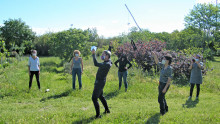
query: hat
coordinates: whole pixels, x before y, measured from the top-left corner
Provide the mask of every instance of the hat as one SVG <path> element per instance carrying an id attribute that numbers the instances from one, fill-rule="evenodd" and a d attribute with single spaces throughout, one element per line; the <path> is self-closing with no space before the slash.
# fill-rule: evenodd
<path id="1" fill-rule="evenodd" d="M 195 56 L 200 58 L 200 55 L 198 54 Z"/>
<path id="2" fill-rule="evenodd" d="M 104 50 L 105 54 L 109 56 L 110 59 L 111 56 L 111 52 L 108 50 Z"/>

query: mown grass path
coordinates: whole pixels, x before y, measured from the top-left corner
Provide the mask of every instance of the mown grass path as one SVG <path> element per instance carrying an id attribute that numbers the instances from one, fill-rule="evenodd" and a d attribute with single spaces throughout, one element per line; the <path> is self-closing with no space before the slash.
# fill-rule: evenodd
<path id="1" fill-rule="evenodd" d="M 83 86 L 82 90 L 72 90 L 72 77 L 68 74 L 64 75 L 63 71 L 63 67 L 59 58 L 51 57 L 40 57 L 41 67 L 41 72 L 40 79 L 42 90 L 38 90 L 35 78 L 34 78 L 31 92 L 28 93 L 28 84 L 29 78 L 27 68 L 27 58 L 23 61 L 15 63 L 4 69 L 0 69 L 0 123 L 71 123 L 75 124 L 80 123 L 131 123 L 178 123 L 176 124 L 185 123 L 190 124 L 194 123 L 205 124 L 211 124 L 220 123 L 220 65 L 220 58 L 218 57 L 215 62 L 210 62 L 210 66 L 214 67 L 214 70 L 210 72 L 205 76 L 203 84 L 201 86 L 201 93 L 199 101 L 195 101 L 196 87 L 194 90 L 192 101 L 187 101 L 190 87 L 188 86 L 178 86 L 172 84 L 166 96 L 169 108 L 169 112 L 163 116 L 160 116 L 159 111 L 159 105 L 157 101 L 158 89 L 158 77 L 144 77 L 139 70 L 134 69 L 130 69 L 129 74 L 134 73 L 134 76 L 129 75 L 128 79 L 129 87 L 127 92 L 124 92 L 124 84 L 119 92 L 118 85 L 117 68 L 113 65 L 109 73 L 106 85 L 104 89 L 104 95 L 106 98 L 110 108 L 111 113 L 107 115 L 103 115 L 101 119 L 94 120 L 95 110 L 91 99 L 97 68 L 92 64 L 92 59 L 84 60 L 84 73 L 82 77 L 82 82 Z M 100 101 L 101 111 L 105 111 Z M 45 89 L 50 89 L 50 91 L 45 93 Z M 76 88 L 78 88 L 78 81 L 76 84 Z"/>

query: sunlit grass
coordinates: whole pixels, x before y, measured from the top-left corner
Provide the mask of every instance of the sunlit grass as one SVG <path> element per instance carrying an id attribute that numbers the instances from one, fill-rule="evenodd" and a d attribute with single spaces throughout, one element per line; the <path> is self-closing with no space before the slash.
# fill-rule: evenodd
<path id="1" fill-rule="evenodd" d="M 107 115 L 103 115 L 102 119 L 94 120 L 95 110 L 91 99 L 96 73 L 98 68 L 94 67 L 92 59 L 84 60 L 84 73 L 82 77 L 82 82 L 83 86 L 82 90 L 78 90 L 72 91 L 72 79 L 71 75 L 62 73 L 64 72 L 60 58 L 52 57 L 40 57 L 41 65 L 41 72 L 40 79 L 42 90 L 38 90 L 36 81 L 34 77 L 31 91 L 28 94 L 28 83 L 29 79 L 27 65 L 27 58 L 23 61 L 12 64 L 8 67 L 0 70 L 0 123 L 130 123 L 182 123 L 220 123 L 220 101 L 219 97 L 220 93 L 219 77 L 220 73 L 220 58 L 218 57 L 215 62 L 211 62 L 211 66 L 215 67 L 213 71 L 208 72 L 201 87 L 201 93 L 199 102 L 193 100 L 195 99 L 196 88 L 195 88 L 192 101 L 186 101 L 189 94 L 189 86 L 181 86 L 171 85 L 171 86 L 166 96 L 169 107 L 169 112 L 163 116 L 160 116 L 159 111 L 159 105 L 157 101 L 158 89 L 158 76 L 154 77 L 144 76 L 141 71 L 134 68 L 129 70 L 128 85 L 128 91 L 124 93 L 124 84 L 119 92 L 118 85 L 117 68 L 113 65 L 108 75 L 107 82 L 104 91 L 104 95 L 106 98 L 110 108 L 111 113 Z M 104 109 L 100 101 L 101 111 L 102 113 Z M 51 90 L 49 92 L 45 92 L 46 88 Z M 76 88 L 78 88 L 78 80 L 76 83 Z M 135 76 L 131 76 L 131 72 L 135 74 Z"/>

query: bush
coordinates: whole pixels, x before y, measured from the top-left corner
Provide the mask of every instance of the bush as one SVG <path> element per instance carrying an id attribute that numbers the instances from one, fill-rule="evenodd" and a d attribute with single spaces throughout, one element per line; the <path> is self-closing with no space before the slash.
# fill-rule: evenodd
<path id="1" fill-rule="evenodd" d="M 217 48 L 216 56 L 220 56 L 220 48 Z"/>
<path id="2" fill-rule="evenodd" d="M 6 62 L 3 64 L 3 68 L 7 68 L 5 67 L 9 66 L 9 64 L 10 63 Z"/>
<path id="3" fill-rule="evenodd" d="M 192 55 L 189 55 L 183 52 L 167 51 L 162 49 L 165 49 L 166 44 L 160 41 L 140 42 L 140 41 L 135 44 L 137 49 L 138 50 L 134 50 L 132 45 L 130 43 L 126 43 L 119 47 L 115 54 L 116 54 L 119 58 L 121 54 L 126 54 L 128 58 L 129 61 L 135 61 L 132 63 L 136 63 L 138 65 L 135 67 L 143 69 L 144 73 L 146 70 L 151 73 L 153 70 L 158 73 L 159 69 L 156 64 L 152 55 L 151 54 L 152 51 L 155 51 L 157 56 L 158 56 L 159 61 L 162 61 L 163 57 L 167 54 L 170 54 L 172 57 L 172 63 L 171 65 L 173 69 L 173 73 L 174 75 L 173 77 L 175 81 L 173 82 L 180 84 L 186 84 L 188 81 L 190 77 L 190 70 L 188 69 L 190 65 L 191 61 Z M 205 69 L 205 63 L 204 65 L 202 69 L 202 73 L 205 74 L 207 70 L 208 69 Z M 201 54 L 201 61 L 205 62 Z"/>
<path id="4" fill-rule="evenodd" d="M 214 60 L 214 54 L 215 54 L 213 50 L 209 49 L 206 49 L 203 54 L 203 55 L 205 59 Z"/>

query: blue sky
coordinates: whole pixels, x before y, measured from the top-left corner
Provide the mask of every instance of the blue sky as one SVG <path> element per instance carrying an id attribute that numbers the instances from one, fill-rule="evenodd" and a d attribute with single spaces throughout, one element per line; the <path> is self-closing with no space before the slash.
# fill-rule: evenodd
<path id="1" fill-rule="evenodd" d="M 184 18 L 197 3 L 201 3 L 208 2 L 215 3 L 216 0 L 0 0 L 0 25 L 3 25 L 4 20 L 21 18 L 28 25 L 39 35 L 49 32 L 55 32 L 69 29 L 73 23 L 72 28 L 78 28 L 83 29 L 92 28 L 96 28 L 100 36 L 102 35 L 105 37 L 110 37 L 119 35 L 123 33 L 127 33 L 129 28 L 135 25 L 124 4 L 128 4 L 127 5 L 141 28 L 150 30 L 152 32 L 171 32 L 175 30 L 180 30 L 184 29 Z"/>

